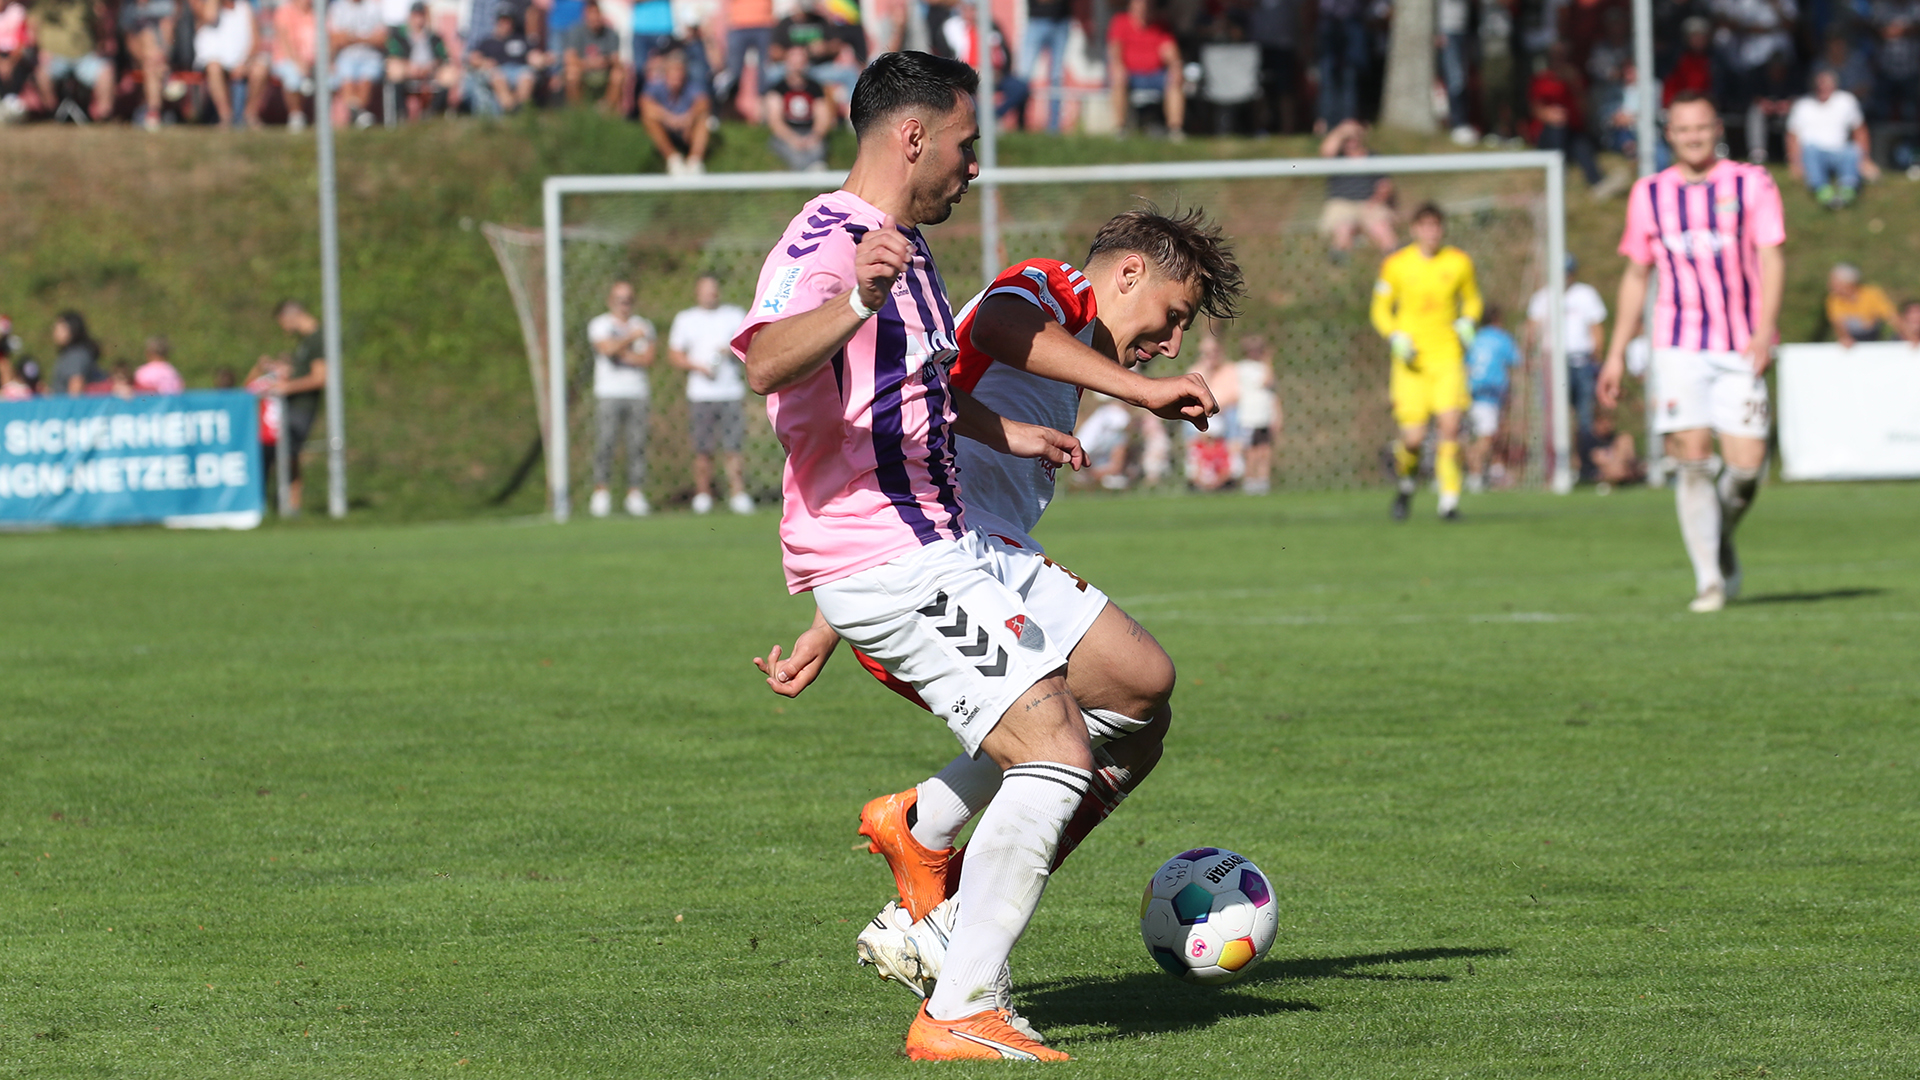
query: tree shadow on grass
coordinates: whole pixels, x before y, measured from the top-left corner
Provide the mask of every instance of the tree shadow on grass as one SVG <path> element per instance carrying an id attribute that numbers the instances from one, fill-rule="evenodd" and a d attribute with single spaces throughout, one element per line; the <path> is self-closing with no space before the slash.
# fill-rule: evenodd
<path id="1" fill-rule="evenodd" d="M 1043 1030 L 1057 1027 L 1068 1042 L 1101 1041 L 1209 1027 L 1224 1019 L 1272 1015 L 1287 1012 L 1318 1012 L 1319 1006 L 1306 1000 L 1280 1000 L 1236 991 L 1274 981 L 1336 978 L 1447 983 L 1452 977 L 1445 974 L 1408 974 L 1359 970 L 1385 965 L 1504 955 L 1506 948 L 1429 948 L 1350 956 L 1270 959 L 1230 988 L 1214 989 L 1177 983 L 1159 971 L 1099 977 L 1065 979 L 1024 985 L 1016 996 L 1021 1013 Z"/>
<path id="2" fill-rule="evenodd" d="M 1740 601 L 1742 605 L 1793 603 L 1812 603 L 1831 600 L 1842 600 L 1884 596 L 1889 590 L 1879 587 L 1856 587 L 1816 591 L 1776 593 L 1747 597 Z"/>

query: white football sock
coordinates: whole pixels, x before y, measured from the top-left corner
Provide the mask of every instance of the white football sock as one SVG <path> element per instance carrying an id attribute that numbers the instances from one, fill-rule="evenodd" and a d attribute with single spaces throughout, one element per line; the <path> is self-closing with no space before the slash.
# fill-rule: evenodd
<path id="1" fill-rule="evenodd" d="M 1756 495 L 1760 477 L 1765 467 L 1764 460 L 1759 468 L 1748 469 L 1727 464 L 1717 482 L 1717 494 L 1722 510 L 1722 531 L 1730 535 L 1749 508 Z"/>
<path id="2" fill-rule="evenodd" d="M 996 1006 L 997 975 L 1028 923 L 1044 891 L 1059 838 L 1087 792 L 1092 777 L 1089 771 L 1054 762 L 1029 762 L 1006 769 L 999 793 L 984 813 L 968 847 L 966 868 L 961 878 L 959 923 L 949 944 L 942 977 L 927 1004 L 928 1013 L 936 1020 L 955 1020 Z"/>
<path id="3" fill-rule="evenodd" d="M 918 785 L 918 796 L 915 808 L 916 819 L 910 830 L 915 839 L 930 850 L 939 851 L 949 848 L 965 825 L 993 799 L 1002 782 L 1000 767 L 984 754 L 974 757 L 963 754 L 956 757 L 934 776 Z"/>
<path id="4" fill-rule="evenodd" d="M 1713 464 L 1709 461 L 1682 461 L 1678 463 L 1676 502 L 1683 541 L 1696 574 L 1696 593 L 1725 584 L 1718 564 L 1723 513 L 1715 483 Z"/>
<path id="5" fill-rule="evenodd" d="M 1092 747 L 1097 747 L 1130 735 L 1151 723 L 1152 718 L 1136 719 L 1112 710 L 1082 708 L 1082 714 Z"/>

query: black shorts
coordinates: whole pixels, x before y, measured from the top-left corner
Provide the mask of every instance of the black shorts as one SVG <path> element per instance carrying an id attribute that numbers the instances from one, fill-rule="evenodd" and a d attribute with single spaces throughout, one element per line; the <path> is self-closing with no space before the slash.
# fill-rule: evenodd
<path id="1" fill-rule="evenodd" d="M 1269 446 L 1273 444 L 1273 431 L 1271 427 L 1260 427 L 1251 429 L 1248 439 L 1248 445 L 1252 447 Z"/>

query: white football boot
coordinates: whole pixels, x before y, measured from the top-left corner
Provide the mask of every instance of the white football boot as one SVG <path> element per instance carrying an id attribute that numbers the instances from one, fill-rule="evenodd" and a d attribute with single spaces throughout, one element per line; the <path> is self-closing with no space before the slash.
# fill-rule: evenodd
<path id="1" fill-rule="evenodd" d="M 855 947 L 859 965 L 872 965 L 883 979 L 897 981 L 924 1000 L 929 995 L 940 976 L 951 937 L 957 927 L 959 911 L 957 898 L 949 898 L 935 907 L 923 920 L 914 924 L 898 901 L 890 901 L 859 936 Z M 1013 1009 L 1010 966 L 1003 965 L 995 981 L 994 994 L 997 1006 L 1007 1011 L 1009 1024 L 1034 1041 L 1045 1044 L 1047 1039 Z"/>
<path id="2" fill-rule="evenodd" d="M 1689 604 L 1689 611 L 1696 613 L 1711 613 L 1721 611 L 1725 606 L 1726 596 L 1724 586 L 1710 586 L 1700 592 Z"/>

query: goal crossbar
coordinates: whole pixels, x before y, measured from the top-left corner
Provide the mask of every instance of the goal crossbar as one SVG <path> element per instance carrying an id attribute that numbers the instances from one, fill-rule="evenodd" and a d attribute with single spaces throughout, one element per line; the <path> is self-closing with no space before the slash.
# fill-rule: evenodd
<path id="1" fill-rule="evenodd" d="M 1298 179 L 1348 175 L 1539 171 L 1543 179 L 1547 225 L 1546 270 L 1548 296 L 1563 296 L 1565 286 L 1566 221 L 1564 157 L 1557 151 L 1506 152 L 1376 156 L 1363 158 L 1279 158 L 1146 163 L 1094 166 L 1019 167 L 984 169 L 972 185 L 987 199 L 995 187 L 1086 182 L 1149 182 L 1219 180 Z M 829 192 L 844 183 L 845 172 L 717 174 L 680 177 L 661 175 L 564 175 L 547 177 L 542 188 L 548 390 L 547 467 L 551 509 L 555 521 L 564 522 L 570 517 L 563 268 L 564 198 L 569 195 L 773 191 Z M 1562 303 L 1547 304 L 1552 446 L 1555 454 L 1551 490 L 1567 494 L 1574 484 Z M 999 268 L 983 263 L 983 287 Z"/>

